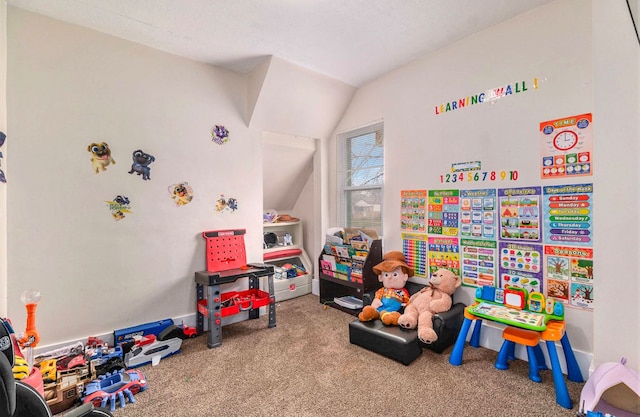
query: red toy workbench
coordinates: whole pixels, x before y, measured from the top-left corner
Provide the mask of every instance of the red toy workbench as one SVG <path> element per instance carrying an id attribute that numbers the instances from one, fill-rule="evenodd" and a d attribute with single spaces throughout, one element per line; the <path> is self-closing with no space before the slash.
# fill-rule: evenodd
<path id="1" fill-rule="evenodd" d="M 222 342 L 222 318 L 245 311 L 249 311 L 249 319 L 257 319 L 259 315 L 259 308 L 268 305 L 268 328 L 276 326 L 274 286 L 273 276 L 275 268 L 271 265 L 257 264 L 246 264 L 246 256 L 243 237 L 245 230 L 234 230 L 210 231 L 203 232 L 203 236 L 207 241 L 207 270 L 196 272 L 195 277 L 197 297 L 197 319 L 196 326 L 198 334 L 204 332 L 204 320 L 206 316 L 209 332 L 207 344 L 209 348 L 218 347 Z M 249 284 L 249 290 L 222 293 L 220 286 L 234 282 L 243 278 L 248 278 Z M 259 290 L 260 277 L 268 277 L 268 292 Z"/>

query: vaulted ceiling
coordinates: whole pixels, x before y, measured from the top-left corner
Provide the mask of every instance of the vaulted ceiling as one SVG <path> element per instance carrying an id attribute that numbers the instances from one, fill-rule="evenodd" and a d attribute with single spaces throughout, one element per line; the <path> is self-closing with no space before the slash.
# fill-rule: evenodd
<path id="1" fill-rule="evenodd" d="M 553 0 L 192 0 L 186 1 L 163 0 L 9 0 L 7 4 L 149 46 L 153 48 L 246 74 L 271 55 L 342 82 L 357 87 L 389 71 L 482 30 L 547 3 Z"/>

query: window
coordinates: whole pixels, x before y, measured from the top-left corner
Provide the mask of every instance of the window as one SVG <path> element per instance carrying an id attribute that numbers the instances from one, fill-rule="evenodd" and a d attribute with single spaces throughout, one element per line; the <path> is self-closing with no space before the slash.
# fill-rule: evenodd
<path id="1" fill-rule="evenodd" d="M 374 229 L 381 237 L 383 232 L 382 221 L 383 189 L 384 177 L 383 122 L 377 124 L 341 134 L 338 138 L 338 150 L 339 164 L 338 168 L 339 220 L 343 227 L 364 227 Z"/>

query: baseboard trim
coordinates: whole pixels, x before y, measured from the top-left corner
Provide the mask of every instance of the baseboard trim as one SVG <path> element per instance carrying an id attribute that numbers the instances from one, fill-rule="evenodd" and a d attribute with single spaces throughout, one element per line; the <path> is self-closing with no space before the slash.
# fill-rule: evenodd
<path id="1" fill-rule="evenodd" d="M 499 352 L 503 342 L 502 333 L 504 327 L 496 324 L 483 321 L 480 339 L 480 346 Z M 572 346 L 574 354 L 580 368 L 582 375 L 585 380 L 589 377 L 592 371 L 591 368 L 593 361 L 593 354 L 588 352 L 577 350 Z M 566 363 L 562 347 L 559 342 L 556 343 L 559 360 L 564 374 L 567 374 Z M 526 347 L 520 345 L 516 345 L 515 354 L 516 358 L 527 361 L 527 354 Z M 547 364 L 550 363 L 546 348 L 542 348 Z M 472 336 L 470 331 L 467 340 Z"/>

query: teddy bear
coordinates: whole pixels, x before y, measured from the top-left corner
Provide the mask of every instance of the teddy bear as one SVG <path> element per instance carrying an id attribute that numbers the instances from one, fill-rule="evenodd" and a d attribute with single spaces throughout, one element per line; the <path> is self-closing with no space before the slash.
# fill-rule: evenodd
<path id="1" fill-rule="evenodd" d="M 385 325 L 397 325 L 400 314 L 400 310 L 409 300 L 409 291 L 404 287 L 409 277 L 413 276 L 414 272 L 407 264 L 403 254 L 398 251 L 390 251 L 383 256 L 383 260 L 372 268 L 374 273 L 376 273 L 380 282 L 384 285 L 376 291 L 371 305 L 365 306 L 362 311 L 358 316 L 360 321 L 370 321 L 380 318 Z"/>
<path id="2" fill-rule="evenodd" d="M 448 311 L 452 305 L 452 296 L 455 291 L 461 284 L 461 278 L 448 269 L 441 268 L 434 272 L 431 277 L 428 285 L 415 294 L 411 296 L 410 300 L 405 309 L 404 313 L 398 319 L 398 323 L 402 328 L 413 329 L 417 327 L 419 340 L 427 344 L 434 343 L 439 338 L 433 328 L 433 324 L 432 319 L 434 314 Z"/>

